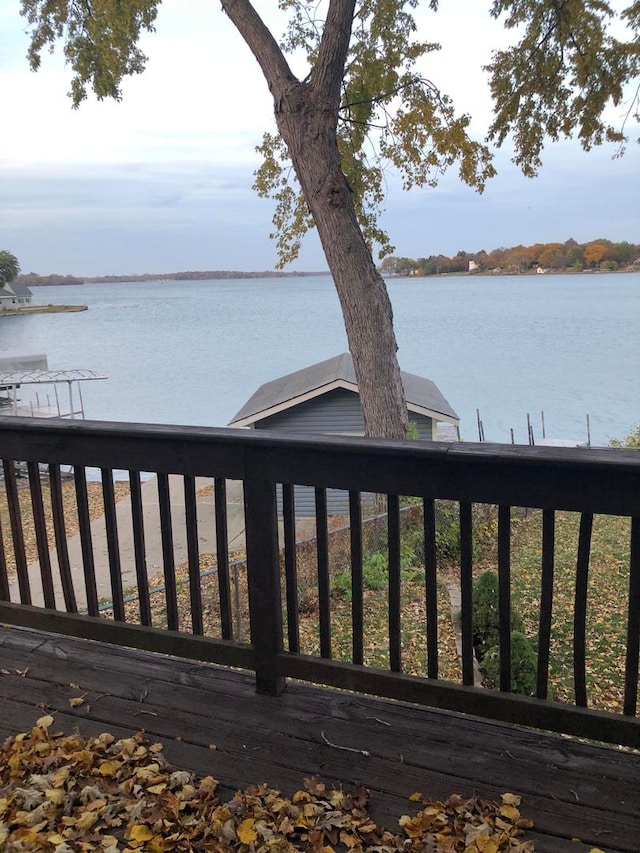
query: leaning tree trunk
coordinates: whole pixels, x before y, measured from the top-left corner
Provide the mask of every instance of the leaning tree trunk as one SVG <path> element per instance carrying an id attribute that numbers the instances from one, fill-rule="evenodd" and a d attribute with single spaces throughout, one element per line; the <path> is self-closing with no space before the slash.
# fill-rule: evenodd
<path id="1" fill-rule="evenodd" d="M 306 88 L 281 99 L 276 116 L 280 132 L 286 144 L 319 234 L 340 301 L 350 350 L 352 355 L 359 388 L 366 435 L 373 437 L 406 437 L 407 412 L 397 355 L 397 345 L 393 325 L 392 309 L 385 282 L 376 267 L 359 225 L 350 189 L 340 166 L 335 135 L 331 127 L 327 127 L 326 110 L 309 103 L 311 92 Z"/>
<path id="2" fill-rule="evenodd" d="M 299 181 L 319 234 L 339 297 L 359 388 L 366 435 L 373 437 L 406 437 L 407 410 L 398 362 L 391 306 L 385 283 L 376 268 L 359 226 L 351 192 L 341 168 L 336 132 L 342 79 L 348 51 L 356 0 L 330 0 L 322 39 L 315 66 L 307 82 L 297 81 L 274 38 L 255 11 L 250 0 L 221 0 L 223 9 L 237 28 L 260 64 L 274 100 L 274 112 L 280 133 L 287 147 Z"/>

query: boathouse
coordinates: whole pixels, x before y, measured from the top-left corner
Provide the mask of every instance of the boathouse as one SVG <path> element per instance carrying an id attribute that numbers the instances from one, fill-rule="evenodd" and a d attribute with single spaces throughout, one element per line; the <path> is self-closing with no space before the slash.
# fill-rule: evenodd
<path id="1" fill-rule="evenodd" d="M 353 362 L 350 354 L 344 353 L 270 381 L 260 386 L 230 422 L 229 427 L 246 427 L 257 430 L 275 430 L 304 435 L 326 434 L 360 436 L 364 435 L 364 423 Z M 414 422 L 418 440 L 436 440 L 444 436 L 439 434 L 440 426 L 447 430 L 446 438 L 450 441 L 452 433 L 456 438 L 460 419 L 435 384 L 429 379 L 403 371 L 401 373 L 410 422 Z M 299 515 L 313 514 L 316 510 L 312 488 L 297 487 L 296 492 L 296 510 Z M 348 494 L 333 492 L 328 493 L 328 507 L 330 512 L 342 514 L 348 506 Z"/>

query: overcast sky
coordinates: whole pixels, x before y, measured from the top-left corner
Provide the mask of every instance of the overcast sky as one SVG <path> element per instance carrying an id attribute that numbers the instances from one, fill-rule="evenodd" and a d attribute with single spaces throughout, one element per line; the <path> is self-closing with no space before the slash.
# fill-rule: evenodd
<path id="1" fill-rule="evenodd" d="M 145 37 L 144 48 L 149 58 L 146 73 L 125 83 L 122 103 L 90 101 L 73 111 L 68 97 L 70 73 L 59 56 L 46 57 L 37 75 L 28 70 L 26 24 L 19 14 L 19 0 L 3 0 L 0 11 L 0 76 L 4 117 L 0 146 L 0 247 L 15 252 L 25 272 L 95 275 L 206 269 L 272 270 L 277 255 L 269 237 L 272 203 L 258 198 L 251 189 L 257 158 L 255 146 L 273 125 L 269 93 L 254 60 L 215 0 L 163 0 L 155 34 Z M 640 145 L 630 145 L 626 157 L 612 160 L 613 148 L 602 148 L 585 155 L 576 143 L 565 142 L 546 148 L 541 176 L 532 181 L 522 177 L 505 152 L 497 154 L 498 175 L 480 196 L 458 182 L 453 172 L 435 189 L 402 193 L 391 175 L 384 222 L 399 255 L 414 257 L 574 238 L 581 242 L 599 237 L 640 242 L 637 189 L 640 163 Z M 473 118 L 473 131 L 482 139 L 489 123 L 489 97 L 481 67 L 504 36 L 487 14 L 485 0 L 446 0 L 437 14 L 421 10 L 425 38 L 442 42 L 443 50 L 423 70 Z M 308 238 L 295 270 L 319 270 L 327 268 L 315 234 Z M 257 0 L 257 9 L 272 16 L 276 0 Z"/>

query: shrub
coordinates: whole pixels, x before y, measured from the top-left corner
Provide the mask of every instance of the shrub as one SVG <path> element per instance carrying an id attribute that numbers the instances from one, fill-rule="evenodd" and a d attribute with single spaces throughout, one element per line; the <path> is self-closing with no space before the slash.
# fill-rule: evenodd
<path id="1" fill-rule="evenodd" d="M 632 430 L 630 434 L 623 439 L 612 438 L 610 442 L 610 446 L 615 447 L 633 449 L 640 449 L 640 424 Z"/>
<path id="2" fill-rule="evenodd" d="M 522 632 L 513 630 L 511 634 L 511 692 L 528 695 L 533 695 L 536 687 L 536 669 L 537 663 L 535 650 L 531 642 Z M 494 646 L 488 650 L 483 660 L 482 665 L 486 686 L 499 688 L 500 657 L 498 648 Z"/>
<path id="3" fill-rule="evenodd" d="M 474 582 L 473 593 L 473 624 L 474 644 L 478 660 L 482 662 L 490 649 L 497 647 L 499 643 L 498 584 L 498 573 L 490 570 L 482 573 Z M 519 614 L 511 612 L 511 630 L 517 632 L 523 632 L 523 623 Z"/>
<path id="4" fill-rule="evenodd" d="M 388 582 L 388 554 L 382 550 L 366 556 L 363 560 L 363 585 L 364 589 L 377 590 L 384 589 Z M 333 580 L 333 590 L 351 600 L 352 586 L 351 568 L 335 574 Z M 413 567 L 416 560 L 414 552 L 406 543 L 401 543 L 400 565 L 401 571 L 405 576 Z"/>
<path id="5" fill-rule="evenodd" d="M 459 503 L 451 501 L 437 500 L 435 506 L 436 536 L 436 554 L 440 562 L 449 561 L 458 562 L 460 558 L 460 532 Z M 472 552 L 475 561 L 482 559 L 487 550 L 491 548 L 495 540 L 496 522 L 496 513 L 494 507 L 482 504 L 476 504 L 473 508 L 473 529 Z"/>
<path id="6" fill-rule="evenodd" d="M 436 519 L 436 552 L 439 560 L 449 559 L 458 562 L 460 555 L 460 528 L 458 504 L 451 501 L 437 501 L 435 511 Z"/>

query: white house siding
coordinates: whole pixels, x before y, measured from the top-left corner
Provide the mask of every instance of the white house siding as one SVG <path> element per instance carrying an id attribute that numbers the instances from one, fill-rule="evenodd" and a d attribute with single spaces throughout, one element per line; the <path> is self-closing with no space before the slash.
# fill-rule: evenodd
<path id="1" fill-rule="evenodd" d="M 325 434 L 364 435 L 364 426 L 359 398 L 356 393 L 343 389 L 335 389 L 323 395 L 256 422 L 255 430 L 281 430 L 303 435 Z M 315 514 L 315 495 L 313 487 L 296 486 L 295 491 L 296 514 L 302 516 L 311 516 Z M 329 514 L 348 514 L 348 492 L 330 489 L 327 493 L 327 505 Z M 432 440 L 432 420 L 420 414 L 410 413 L 410 419 L 416 423 L 420 440 Z M 278 488 L 278 512 L 282 510 L 281 488 Z"/>

